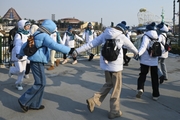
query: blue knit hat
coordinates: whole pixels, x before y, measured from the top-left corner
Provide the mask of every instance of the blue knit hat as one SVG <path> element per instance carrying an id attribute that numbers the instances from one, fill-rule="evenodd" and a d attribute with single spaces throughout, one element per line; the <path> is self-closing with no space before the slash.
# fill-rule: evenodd
<path id="1" fill-rule="evenodd" d="M 30 21 L 26 21 L 24 26 L 31 25 Z"/>
<path id="2" fill-rule="evenodd" d="M 66 31 L 70 31 L 72 28 L 72 26 L 68 26 L 68 30 Z"/>
<path id="3" fill-rule="evenodd" d="M 161 31 L 166 32 L 170 31 L 168 29 L 168 26 L 163 22 L 161 22 L 161 23 L 157 25 L 157 28 Z"/>
<path id="4" fill-rule="evenodd" d="M 87 26 L 92 26 L 92 23 L 90 21 Z"/>
<path id="5" fill-rule="evenodd" d="M 116 27 L 120 28 L 121 29 L 124 34 L 126 29 L 127 30 L 126 26 L 126 22 L 124 21 L 122 21 L 122 22 L 116 25 Z"/>
<path id="6" fill-rule="evenodd" d="M 150 30 L 155 30 L 156 29 L 156 25 L 155 22 L 153 22 L 145 27 L 147 28 L 145 29 Z"/>

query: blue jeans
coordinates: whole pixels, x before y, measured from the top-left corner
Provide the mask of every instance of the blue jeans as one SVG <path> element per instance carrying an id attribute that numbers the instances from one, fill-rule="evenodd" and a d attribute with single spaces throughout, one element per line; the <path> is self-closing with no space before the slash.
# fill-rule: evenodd
<path id="1" fill-rule="evenodd" d="M 31 61 L 30 63 L 30 67 L 33 74 L 34 80 L 35 80 L 34 85 L 25 92 L 19 99 L 19 100 L 23 106 L 26 106 L 30 108 L 39 108 L 41 105 L 42 100 L 45 86 L 46 85 L 46 81 L 44 69 L 44 65 L 43 63 L 35 62 Z"/>
<path id="2" fill-rule="evenodd" d="M 165 58 L 159 58 L 158 60 L 159 64 L 158 69 L 158 78 L 159 78 L 163 75 L 164 75 L 164 79 L 168 79 L 167 71 L 165 62 Z"/>

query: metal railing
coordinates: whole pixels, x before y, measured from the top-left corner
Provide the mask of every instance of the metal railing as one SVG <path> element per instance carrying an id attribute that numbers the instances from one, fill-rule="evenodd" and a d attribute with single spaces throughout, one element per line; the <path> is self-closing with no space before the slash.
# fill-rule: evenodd
<path id="1" fill-rule="evenodd" d="M 0 37 L 0 49 L 1 47 L 0 52 L 0 64 L 8 64 L 12 61 L 10 61 L 11 57 L 11 53 L 9 51 L 8 36 L 2 37 L 1 35 Z M 100 49 L 101 46 L 99 46 L 92 49 L 92 51 L 93 53 L 99 55 L 100 51 L 101 47 Z M 63 58 L 63 54 L 60 52 L 56 52 L 56 53 L 55 57 L 58 58 Z M 77 40 L 76 41 L 76 47 L 79 47 L 83 45 L 83 43 L 81 41 Z M 85 56 L 87 55 L 86 52 L 84 52 L 79 55 L 81 56 Z"/>

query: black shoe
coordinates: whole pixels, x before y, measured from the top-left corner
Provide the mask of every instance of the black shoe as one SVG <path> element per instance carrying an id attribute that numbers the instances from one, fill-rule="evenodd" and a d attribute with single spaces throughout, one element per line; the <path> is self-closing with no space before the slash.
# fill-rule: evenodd
<path id="1" fill-rule="evenodd" d="M 127 66 L 128 66 L 128 63 L 125 63 L 122 65 Z"/>
<path id="2" fill-rule="evenodd" d="M 28 111 L 28 107 L 22 105 L 20 101 L 18 99 L 18 102 L 20 106 L 23 111 L 23 112 L 27 112 Z"/>
<path id="3" fill-rule="evenodd" d="M 126 58 L 128 59 L 127 62 L 128 64 L 130 62 L 131 58 L 130 57 Z"/>
<path id="4" fill-rule="evenodd" d="M 160 83 L 161 85 L 164 81 L 164 76 L 163 75 L 158 79 L 160 79 Z"/>
<path id="5" fill-rule="evenodd" d="M 45 107 L 46 106 L 42 105 L 38 108 L 28 108 L 31 110 L 41 110 L 45 108 Z"/>
<path id="6" fill-rule="evenodd" d="M 92 54 L 90 54 L 88 61 L 91 61 L 93 59 L 94 55 Z"/>

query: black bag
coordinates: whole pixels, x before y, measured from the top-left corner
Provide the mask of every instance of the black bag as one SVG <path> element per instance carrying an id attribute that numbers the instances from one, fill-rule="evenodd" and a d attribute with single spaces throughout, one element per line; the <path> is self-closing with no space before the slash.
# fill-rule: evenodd
<path id="1" fill-rule="evenodd" d="M 162 44 L 164 47 L 166 51 L 170 51 L 171 49 L 171 40 L 168 38 L 163 34 L 160 35 L 163 35 L 166 39 L 165 46 L 162 42 Z"/>
<path id="2" fill-rule="evenodd" d="M 150 38 L 150 39 L 152 43 L 148 50 L 149 55 L 152 57 L 157 57 L 162 55 L 161 45 L 160 42 L 157 41 L 157 39 L 152 39 L 152 38 L 145 34 L 148 38 Z"/>
<path id="3" fill-rule="evenodd" d="M 120 50 L 117 46 L 116 43 L 116 39 L 106 39 L 106 41 L 102 48 L 102 49 L 101 53 L 105 60 L 110 61 L 115 61 L 117 58 L 120 52 Z"/>
<path id="4" fill-rule="evenodd" d="M 37 33 L 37 34 L 33 36 L 34 35 L 31 35 L 28 37 L 27 44 L 23 50 L 25 55 L 29 57 L 30 56 L 34 55 L 39 48 L 42 48 L 40 47 L 38 48 L 35 46 L 34 37 L 39 34 L 41 33 Z"/>

